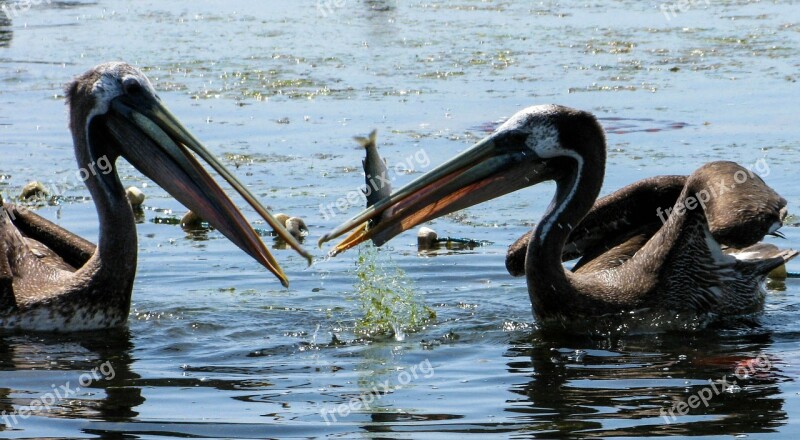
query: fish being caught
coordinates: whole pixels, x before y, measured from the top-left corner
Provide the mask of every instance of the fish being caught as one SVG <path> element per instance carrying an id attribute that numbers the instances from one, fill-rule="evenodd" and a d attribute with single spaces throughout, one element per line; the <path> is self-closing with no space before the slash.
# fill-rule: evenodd
<path id="1" fill-rule="evenodd" d="M 373 130 L 368 137 L 353 137 L 366 150 L 366 156 L 362 161 L 366 186 L 362 190 L 366 198 L 367 208 L 371 207 L 380 201 L 389 197 L 391 193 L 391 184 L 388 173 L 388 168 L 385 161 L 380 156 L 377 150 L 376 140 L 377 130 Z M 386 213 L 383 213 L 365 223 L 350 234 L 349 238 L 355 240 L 366 232 L 369 228 L 373 228 L 380 223 L 381 219 Z M 331 251 L 330 255 L 332 256 L 349 248 L 348 244 L 345 244 Z M 374 243 L 377 245 L 383 244 L 381 243 Z"/>
<path id="2" fill-rule="evenodd" d="M 381 158 L 377 150 L 376 140 L 377 130 L 373 130 L 367 138 L 359 137 L 354 138 L 366 151 L 366 157 L 362 162 L 365 174 L 365 178 L 366 188 L 363 189 L 367 199 L 367 207 L 372 206 L 378 201 L 389 196 L 391 192 L 391 184 L 389 179 L 387 166 L 385 160 Z"/>
<path id="3" fill-rule="evenodd" d="M 392 209 L 386 209 L 386 203 L 389 199 L 392 190 L 386 163 L 378 154 L 376 142 L 376 130 L 372 130 L 368 138 L 360 137 L 354 137 L 366 150 L 366 157 L 362 162 L 365 174 L 366 187 L 362 190 L 366 197 L 368 211 L 375 205 L 373 217 L 355 228 L 342 242 L 329 252 L 329 256 L 334 256 L 364 241 L 363 237 L 376 228 L 380 227 L 384 229 L 382 233 L 388 237 L 392 237 L 400 232 L 401 224 L 391 225 L 385 228 L 382 224 L 384 219 L 392 216 Z M 490 242 L 459 238 L 438 238 L 435 232 L 426 227 L 422 229 L 418 238 L 418 247 L 420 251 L 434 250 L 441 244 L 445 244 L 450 250 L 452 245 L 472 249 Z M 367 239 L 372 241 L 375 246 L 382 246 L 387 241 L 379 236 L 374 236 Z M 320 238 L 320 243 L 327 240 L 327 235 Z M 390 232 L 397 229 L 399 232 Z"/>

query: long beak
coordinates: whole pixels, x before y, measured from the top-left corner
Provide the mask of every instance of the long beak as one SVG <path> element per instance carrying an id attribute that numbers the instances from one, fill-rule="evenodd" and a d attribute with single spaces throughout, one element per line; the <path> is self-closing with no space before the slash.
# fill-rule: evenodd
<path id="1" fill-rule="evenodd" d="M 321 238 L 319 244 L 332 240 L 350 231 L 355 230 L 331 251 L 334 256 L 371 238 L 378 247 L 400 233 L 424 222 L 517 190 L 553 178 L 546 161 L 537 157 L 520 142 L 520 133 L 498 132 L 482 140 L 467 150 L 376 203 Z"/>
<path id="2" fill-rule="evenodd" d="M 231 185 L 267 222 L 278 235 L 311 263 L 312 257 L 297 241 L 237 179 L 156 99 L 139 97 L 133 98 L 123 96 L 112 101 L 112 110 L 105 115 L 105 120 L 111 134 L 117 139 L 121 154 L 135 167 L 158 184 L 185 206 L 193 211 L 277 276 L 284 286 L 288 286 L 288 280 L 284 272 L 239 210 L 211 176 L 206 172 L 192 153 L 197 154 Z"/>

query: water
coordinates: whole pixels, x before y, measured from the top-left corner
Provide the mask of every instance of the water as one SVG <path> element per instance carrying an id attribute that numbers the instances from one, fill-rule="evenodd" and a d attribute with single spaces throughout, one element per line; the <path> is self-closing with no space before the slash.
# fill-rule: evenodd
<path id="1" fill-rule="evenodd" d="M 39 213 L 92 240 L 98 233 L 94 208 L 76 177 L 61 88 L 70 78 L 100 62 L 121 59 L 143 67 L 172 111 L 272 209 L 304 217 L 311 231 L 306 247 L 361 207 L 329 210 L 359 186 L 361 150 L 351 138 L 377 128 L 382 154 L 394 168 L 398 186 L 467 147 L 503 119 L 526 105 L 555 102 L 593 111 L 608 129 L 609 156 L 604 193 L 654 174 L 687 173 L 709 160 L 724 159 L 755 166 L 797 213 L 800 195 L 796 180 L 800 131 L 797 121 L 800 12 L 795 1 L 691 2 L 684 12 L 655 2 L 603 1 L 581 3 L 486 1 L 419 2 L 369 1 L 304 2 L 118 1 L 43 1 L 0 17 L 0 189 L 8 199 L 34 178 L 56 186 L 65 198 L 61 204 L 39 208 Z M 508 276 L 503 266 L 505 247 L 537 221 L 552 196 L 553 185 L 541 185 L 433 222 L 439 234 L 492 242 L 482 247 L 445 250 L 419 257 L 412 232 L 401 235 L 378 253 L 389 272 L 400 267 L 437 319 L 398 340 L 383 336 L 362 337 L 353 332 L 360 313 L 354 295 L 356 251 L 306 267 L 301 257 L 288 250 L 274 250 L 293 284 L 288 289 L 217 233 L 191 235 L 155 219 L 182 216 L 184 208 L 126 164 L 121 166 L 123 183 L 143 187 L 148 197 L 139 230 L 140 258 L 128 329 L 73 335 L 7 334 L 0 339 L 0 409 L 18 416 L 0 420 L 1 437 L 140 438 L 296 437 L 445 438 L 493 434 L 499 437 L 621 437 L 688 434 L 707 437 L 797 437 L 798 393 L 800 284 L 795 280 L 771 283 L 764 314 L 757 325 L 695 332 L 569 336 L 542 331 L 533 324 L 524 280 Z M 788 225 L 785 240 L 770 239 L 779 246 L 800 248 L 800 230 Z M 687 415 L 677 415 L 680 401 L 696 403 Z M 28 406 L 43 398 L 47 407 L 27 412 Z"/>

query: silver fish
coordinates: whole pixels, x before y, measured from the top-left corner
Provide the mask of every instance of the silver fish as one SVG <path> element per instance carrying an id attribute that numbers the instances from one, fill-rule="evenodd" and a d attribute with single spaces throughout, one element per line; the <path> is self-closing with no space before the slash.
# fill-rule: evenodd
<path id="1" fill-rule="evenodd" d="M 377 150 L 376 140 L 377 130 L 373 130 L 367 138 L 359 137 L 354 138 L 366 151 L 366 157 L 362 162 L 365 174 L 365 178 L 366 188 L 363 189 L 367 199 L 367 207 L 371 206 L 380 200 L 389 196 L 391 192 L 391 185 L 385 160 L 381 158 Z"/>

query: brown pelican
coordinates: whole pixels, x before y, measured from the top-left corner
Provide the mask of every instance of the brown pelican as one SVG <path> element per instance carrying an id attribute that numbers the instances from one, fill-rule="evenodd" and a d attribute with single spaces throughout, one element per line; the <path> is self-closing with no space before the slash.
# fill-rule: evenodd
<path id="1" fill-rule="evenodd" d="M 590 264 L 618 264 L 631 257 L 659 230 L 669 209 L 674 206 L 689 176 L 670 175 L 647 178 L 625 187 L 599 199 L 586 216 L 572 231 L 564 248 L 562 258 L 564 262 L 581 257 L 572 270 L 577 271 Z M 783 236 L 777 231 L 787 214 L 786 201 L 765 184 L 758 176 L 749 171 L 738 175 L 751 179 L 751 193 L 758 197 L 739 197 L 729 200 L 737 209 L 716 212 L 717 216 L 707 217 L 710 232 L 723 247 L 723 251 L 742 259 L 762 258 L 773 256 L 779 251 L 775 246 L 757 242 L 765 235 Z M 509 246 L 506 261 L 506 267 L 512 276 L 521 276 L 525 274 L 524 267 L 528 244 L 534 231 L 530 230 Z M 730 175 L 730 181 L 735 183 L 736 174 L 745 172 L 738 165 L 731 163 L 717 163 L 719 173 Z M 724 193 L 717 195 L 725 197 Z"/>
<path id="2" fill-rule="evenodd" d="M 561 262 L 570 235 L 591 210 L 601 188 L 605 171 L 606 147 L 603 129 L 591 113 L 553 105 L 530 107 L 518 113 L 479 143 L 367 209 L 322 238 L 320 244 L 355 229 L 333 252 L 342 251 L 370 238 L 379 246 L 403 231 L 430 219 L 548 180 L 556 181 L 556 192 L 553 201 L 530 237 L 526 247 L 525 270 L 534 315 L 541 320 L 581 321 L 589 317 L 618 316 L 626 312 L 652 313 L 657 315 L 688 314 L 712 318 L 753 313 L 761 309 L 764 297 L 762 283 L 767 273 L 798 254 L 795 250 L 782 251 L 766 258 L 740 259 L 724 254 L 709 225 L 720 231 L 752 233 L 738 241 L 751 244 L 775 229 L 785 200 L 764 194 L 766 186 L 760 178 L 732 162 L 713 162 L 705 165 L 686 178 L 672 208 L 654 232 L 646 231 L 621 240 L 622 247 L 636 250 L 630 258 L 618 258 L 626 252 L 614 248 L 600 255 L 576 272 L 566 271 Z M 371 229 L 365 226 L 367 221 L 380 215 L 381 221 Z M 749 222 L 759 227 L 749 231 L 743 225 Z M 757 210 L 741 215 L 739 207 Z"/>
<path id="3" fill-rule="evenodd" d="M 164 106 L 148 79 L 137 69 L 125 63 L 106 63 L 98 66 L 79 76 L 67 86 L 66 93 L 75 152 L 82 177 L 96 205 L 100 225 L 99 240 L 96 246 L 22 208 L 9 205 L 0 210 L 0 328 L 65 331 L 105 328 L 123 325 L 128 317 L 137 258 L 137 240 L 133 213 L 116 171 L 115 160 L 121 156 L 160 185 L 184 205 L 195 211 L 243 250 L 276 275 L 285 286 L 288 282 L 283 271 L 234 204 L 196 159 L 195 153 L 217 171 L 282 237 L 310 261 L 310 257 L 242 184 L 226 170 Z"/>

